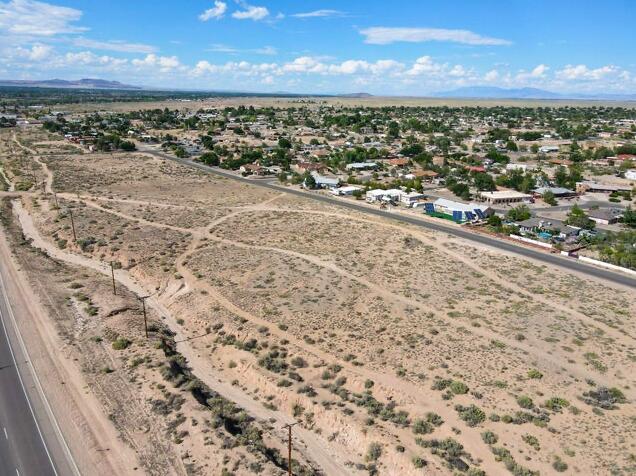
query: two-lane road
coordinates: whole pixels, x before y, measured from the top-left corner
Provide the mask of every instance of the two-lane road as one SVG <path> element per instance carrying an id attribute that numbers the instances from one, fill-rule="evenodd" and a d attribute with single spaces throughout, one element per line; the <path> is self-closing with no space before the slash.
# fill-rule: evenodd
<path id="1" fill-rule="evenodd" d="M 4 475 L 41 476 L 56 475 L 57 473 L 49 454 L 26 392 L 24 384 L 17 368 L 22 363 L 10 345 L 8 336 L 9 312 L 3 289 L 0 285 L 0 428 L 0 474 Z"/>
<path id="2" fill-rule="evenodd" d="M 11 305 L 6 295 L 7 291 L 3 277 L 0 272 L 0 476 L 64 476 L 73 474 L 64 461 L 54 462 L 46 442 L 46 432 L 38 421 L 38 415 L 42 420 L 42 411 L 35 411 L 42 408 L 41 401 L 34 402 L 35 394 L 34 382 L 27 359 L 18 343 L 18 337 L 15 328 L 15 322 Z"/>

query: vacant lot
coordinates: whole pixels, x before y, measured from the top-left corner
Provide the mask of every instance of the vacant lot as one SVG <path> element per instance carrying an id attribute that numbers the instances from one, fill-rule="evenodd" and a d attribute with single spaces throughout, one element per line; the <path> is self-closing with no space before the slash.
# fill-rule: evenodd
<path id="1" fill-rule="evenodd" d="M 231 382 L 237 397 L 253 403 L 246 411 L 281 418 L 281 414 L 300 421 L 298 451 L 313 462 L 334 461 L 352 473 L 377 469 L 382 474 L 421 474 L 423 465 L 434 473 L 471 472 L 528 474 L 522 468 L 547 474 L 566 467 L 569 473 L 626 474 L 634 471 L 634 395 L 636 350 L 634 345 L 636 305 L 635 292 L 579 277 L 455 239 L 327 205 L 196 172 L 191 169 L 138 154 L 43 156 L 60 207 L 56 209 L 52 196 L 38 192 L 23 199 L 23 208 L 34 218 L 37 229 L 57 247 L 99 262 L 115 261 L 148 289 L 153 289 L 182 332 L 197 368 Z M 73 212 L 78 242 L 73 243 L 69 212 Z"/>

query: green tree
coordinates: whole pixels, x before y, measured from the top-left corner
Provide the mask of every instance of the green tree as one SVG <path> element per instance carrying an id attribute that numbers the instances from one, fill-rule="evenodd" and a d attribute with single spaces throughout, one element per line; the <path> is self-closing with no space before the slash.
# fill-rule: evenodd
<path id="1" fill-rule="evenodd" d="M 290 149 L 292 148 L 292 144 L 290 140 L 286 138 L 282 137 L 278 140 L 278 146 L 283 149 Z"/>
<path id="2" fill-rule="evenodd" d="M 212 152 L 206 152 L 199 157 L 199 161 L 207 165 L 214 166 L 218 166 L 220 162 L 219 156 L 216 153 Z"/>
<path id="3" fill-rule="evenodd" d="M 488 225 L 494 227 L 494 228 L 498 228 L 502 226 L 502 219 L 497 215 L 494 214 L 489 217 L 488 217 L 487 221 Z"/>
<path id="4" fill-rule="evenodd" d="M 132 151 L 136 150 L 136 147 L 134 143 L 130 141 L 122 141 L 119 146 L 121 147 L 119 148 L 125 151 Z"/>
<path id="5" fill-rule="evenodd" d="M 530 209 L 525 205 L 520 205 L 515 207 L 508 211 L 507 216 L 510 220 L 515 221 L 522 221 L 530 218 L 531 214 Z"/>
<path id="6" fill-rule="evenodd" d="M 595 222 L 589 218 L 587 214 L 579 206 L 575 204 L 569 212 L 565 223 L 572 226 L 584 229 L 594 229 L 595 225 Z"/>
<path id="7" fill-rule="evenodd" d="M 468 185 L 467 185 L 463 183 L 457 183 L 448 188 L 455 194 L 455 195 L 465 200 L 469 200 L 471 196 L 470 191 Z"/>
<path id="8" fill-rule="evenodd" d="M 387 134 L 389 138 L 395 139 L 399 137 L 400 133 L 400 129 L 399 124 L 395 121 L 391 121 L 388 126 L 388 130 Z"/>
<path id="9" fill-rule="evenodd" d="M 475 174 L 474 175 L 474 183 L 478 190 L 491 191 L 496 190 L 495 182 L 492 176 L 487 173 L 480 172 Z"/>
<path id="10" fill-rule="evenodd" d="M 546 191 L 543 195 L 543 199 L 545 203 L 552 206 L 556 206 L 557 205 L 557 201 L 555 196 L 553 192 L 549 191 Z"/>
<path id="11" fill-rule="evenodd" d="M 304 180 L 303 182 L 305 186 L 309 189 L 315 189 L 317 185 L 315 179 L 311 173 L 307 172 L 304 176 Z"/>
<path id="12" fill-rule="evenodd" d="M 630 206 L 624 211 L 623 216 L 623 223 L 627 226 L 631 228 L 636 228 L 636 210 L 632 210 Z"/>

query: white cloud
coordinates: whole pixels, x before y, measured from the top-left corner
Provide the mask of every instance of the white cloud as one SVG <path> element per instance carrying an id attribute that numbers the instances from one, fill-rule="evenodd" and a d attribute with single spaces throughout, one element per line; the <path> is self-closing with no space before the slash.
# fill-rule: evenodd
<path id="1" fill-rule="evenodd" d="M 199 20 L 203 21 L 207 21 L 211 19 L 218 19 L 222 18 L 227 10 L 227 4 L 224 2 L 218 0 L 214 2 L 214 7 L 206 10 L 198 16 Z"/>
<path id="2" fill-rule="evenodd" d="M 144 59 L 133 59 L 132 64 L 137 67 L 142 68 L 158 68 L 160 72 L 169 72 L 174 70 L 183 68 L 179 60 L 176 56 L 159 56 L 155 54 L 148 54 Z"/>
<path id="3" fill-rule="evenodd" d="M 541 78 L 545 77 L 545 74 L 550 68 L 544 64 L 541 64 L 537 66 L 531 71 L 530 76 L 534 78 Z"/>
<path id="4" fill-rule="evenodd" d="M 100 56 L 88 51 L 74 53 L 74 52 L 66 53 L 64 56 L 54 59 L 51 66 L 57 68 L 65 68 L 79 66 L 83 67 L 92 66 L 104 67 L 112 69 L 121 67 L 129 62 L 125 59 L 112 57 L 104 55 Z"/>
<path id="5" fill-rule="evenodd" d="M 407 75 L 412 76 L 416 76 L 424 74 L 435 75 L 439 74 L 444 71 L 446 67 L 445 65 L 434 62 L 430 56 L 424 56 L 417 59 L 412 66 L 406 73 Z"/>
<path id="6" fill-rule="evenodd" d="M 327 69 L 326 65 L 319 61 L 315 58 L 307 56 L 303 56 L 295 59 L 291 62 L 286 64 L 282 67 L 283 72 L 310 73 L 325 73 Z"/>
<path id="7" fill-rule="evenodd" d="M 468 71 L 461 65 L 454 65 L 448 73 L 450 76 L 455 77 L 464 77 L 468 75 Z"/>
<path id="8" fill-rule="evenodd" d="M 565 80 L 577 80 L 590 81 L 599 80 L 611 75 L 616 75 L 620 73 L 621 69 L 612 65 L 608 65 L 593 69 L 588 68 L 586 65 L 581 64 L 579 65 L 568 65 L 563 69 L 556 73 L 557 78 Z"/>
<path id="9" fill-rule="evenodd" d="M 243 6 L 244 10 L 235 11 L 232 15 L 233 18 L 241 20 L 250 19 L 256 21 L 261 20 L 265 18 L 269 15 L 269 11 L 266 7 L 258 6 L 252 6 L 246 4 Z"/>
<path id="10" fill-rule="evenodd" d="M 47 45 L 37 44 L 28 49 L 22 48 L 18 48 L 16 51 L 18 55 L 31 61 L 38 62 L 48 59 L 51 55 L 53 51 L 53 47 Z"/>
<path id="11" fill-rule="evenodd" d="M 491 70 L 484 75 L 484 80 L 490 82 L 496 81 L 499 77 L 499 74 L 497 70 Z"/>
<path id="12" fill-rule="evenodd" d="M 507 40 L 483 36 L 467 30 L 427 28 L 405 28 L 383 27 L 372 27 L 360 31 L 361 34 L 365 36 L 365 43 L 382 45 L 398 42 L 415 42 L 415 43 L 432 41 L 451 42 L 473 45 L 509 45 L 512 43 Z"/>
<path id="13" fill-rule="evenodd" d="M 245 49 L 241 49 L 226 45 L 222 44 L 212 44 L 208 51 L 231 54 L 249 53 L 263 55 L 273 56 L 278 54 L 278 50 L 274 47 L 268 45 L 260 48 Z"/>
<path id="14" fill-rule="evenodd" d="M 298 18 L 311 18 L 322 17 L 320 18 L 328 17 L 343 16 L 344 12 L 338 10 L 326 9 L 317 10 L 308 12 L 293 14 L 290 16 Z"/>
<path id="15" fill-rule="evenodd" d="M 521 81 L 535 80 L 533 81 L 546 79 L 546 74 L 550 67 L 544 64 L 539 64 L 529 72 L 525 70 L 521 70 L 517 73 L 515 77 L 516 81 L 523 82 Z"/>
<path id="16" fill-rule="evenodd" d="M 0 30 L 12 35 L 31 37 L 48 37 L 60 34 L 67 34 L 80 33 L 88 29 L 74 25 L 82 16 L 82 11 L 72 8 L 59 6 L 31 0 L 12 0 L 8 3 L 0 3 Z"/>
<path id="17" fill-rule="evenodd" d="M 131 43 L 119 40 L 100 41 L 81 37 L 83 38 L 75 38 L 72 43 L 76 46 L 94 49 L 120 52 L 131 53 L 152 53 L 158 50 L 156 47 L 150 45 L 138 43 Z"/>

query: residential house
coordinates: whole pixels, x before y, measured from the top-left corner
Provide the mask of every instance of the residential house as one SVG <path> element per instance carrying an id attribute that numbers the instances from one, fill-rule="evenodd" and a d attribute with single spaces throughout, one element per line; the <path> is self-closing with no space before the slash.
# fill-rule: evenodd
<path id="1" fill-rule="evenodd" d="M 615 208 L 609 209 L 600 209 L 590 210 L 588 213 L 588 217 L 596 223 L 598 224 L 607 225 L 617 223 L 623 216 L 623 210 Z"/>
<path id="2" fill-rule="evenodd" d="M 317 188 L 332 189 L 337 188 L 340 182 L 338 178 L 334 177 L 327 177 L 319 174 L 318 172 L 313 171 L 309 173 L 314 178 Z"/>

